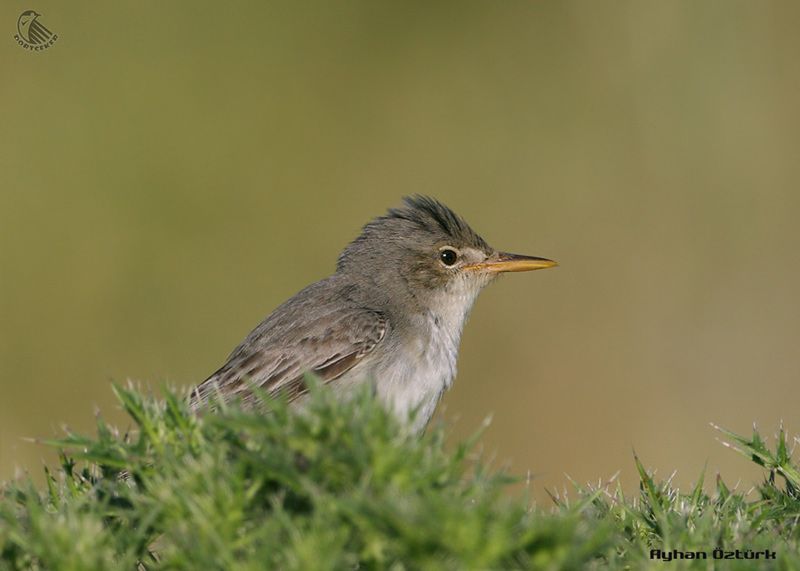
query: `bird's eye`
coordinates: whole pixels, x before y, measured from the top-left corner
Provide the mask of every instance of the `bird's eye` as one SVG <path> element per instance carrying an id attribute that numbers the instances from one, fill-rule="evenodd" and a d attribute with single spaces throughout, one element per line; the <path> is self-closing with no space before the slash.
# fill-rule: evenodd
<path id="1" fill-rule="evenodd" d="M 444 249 L 440 251 L 439 257 L 442 263 L 447 266 L 451 266 L 455 264 L 458 258 L 457 252 L 451 249 Z"/>

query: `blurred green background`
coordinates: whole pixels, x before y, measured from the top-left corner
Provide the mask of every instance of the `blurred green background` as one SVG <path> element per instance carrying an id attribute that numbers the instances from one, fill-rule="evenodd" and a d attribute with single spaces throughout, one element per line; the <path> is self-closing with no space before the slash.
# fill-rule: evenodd
<path id="1" fill-rule="evenodd" d="M 494 415 L 482 447 L 516 473 L 532 472 L 535 495 L 566 484 L 565 473 L 582 483 L 620 473 L 625 488 L 635 486 L 631 447 L 663 476 L 677 469 L 676 482 L 688 485 L 704 467 L 750 485 L 746 463 L 719 445 L 709 421 L 746 433 L 753 421 L 771 433 L 782 419 L 797 430 L 800 395 L 800 188 L 800 33 L 800 4 L 788 1 L 470 2 L 58 2 L 48 0 L 32 5 L 5 1 L 0 12 L 0 378 L 0 479 L 22 468 L 38 473 L 49 452 L 21 438 L 57 434 L 62 424 L 91 432 L 95 407 L 114 423 L 122 421 L 109 382 L 135 378 L 157 389 L 163 382 L 187 386 L 206 378 L 258 320 L 303 286 L 332 272 L 338 252 L 367 221 L 412 192 L 435 195 L 453 207 L 498 248 L 556 258 L 560 269 L 508 277 L 483 292 L 464 334 L 458 378 L 443 407 L 455 440 L 473 432 L 487 415 Z M 23 51 L 13 39 L 18 15 L 33 8 L 60 40 L 42 54 Z"/>

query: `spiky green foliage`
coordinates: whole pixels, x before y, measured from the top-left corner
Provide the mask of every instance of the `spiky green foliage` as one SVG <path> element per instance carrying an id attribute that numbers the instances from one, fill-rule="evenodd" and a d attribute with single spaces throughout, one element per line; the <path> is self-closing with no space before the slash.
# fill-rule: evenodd
<path id="1" fill-rule="evenodd" d="M 788 569 L 800 567 L 797 520 L 800 515 L 797 474 L 783 430 L 772 453 L 756 432 L 751 440 L 727 433 L 737 448 L 768 470 L 756 497 L 730 490 L 718 477 L 712 494 L 705 492 L 701 481 L 687 494 L 649 476 L 637 457 L 642 493 L 627 499 L 618 488 L 578 489 L 573 503 L 557 497 L 555 508 L 531 508 L 525 500 L 504 493 L 510 477 L 484 467 L 472 452 L 476 438 L 448 452 L 441 427 L 420 438 L 409 436 L 367 393 L 344 404 L 333 399 L 327 391 L 314 388 L 309 404 L 301 413 L 292 412 L 283 401 L 270 402 L 268 415 L 222 406 L 214 413 L 196 417 L 173 392 L 155 400 L 131 389 L 116 388 L 119 399 L 134 423 L 134 430 L 122 435 L 99 419 L 95 438 L 72 434 L 51 443 L 64 451 L 59 471 L 47 474 L 47 487 L 39 491 L 28 480 L 5 484 L 0 501 L 0 569 L 299 569 L 533 569 L 640 568 L 665 563 L 650 560 L 650 550 L 772 549 L 778 556 L 772 564 Z M 672 561 L 671 568 L 708 568 L 709 561 Z"/>

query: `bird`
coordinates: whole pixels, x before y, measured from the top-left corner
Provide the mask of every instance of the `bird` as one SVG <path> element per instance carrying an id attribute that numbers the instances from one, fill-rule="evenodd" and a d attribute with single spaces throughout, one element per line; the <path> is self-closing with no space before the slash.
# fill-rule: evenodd
<path id="1" fill-rule="evenodd" d="M 42 15 L 32 10 L 27 10 L 20 15 L 17 23 L 19 35 L 28 43 L 36 45 L 45 43 L 52 37 L 53 33 L 37 20 Z"/>
<path id="2" fill-rule="evenodd" d="M 403 204 L 366 223 L 361 232 L 339 255 L 335 273 L 310 285 L 277 307 L 233 350 L 224 365 L 191 391 L 191 407 L 199 409 L 218 399 L 251 405 L 256 401 L 253 386 L 270 395 L 282 394 L 292 404 L 303 402 L 309 390 L 305 374 L 314 374 L 321 384 L 345 396 L 367 382 L 379 401 L 402 421 L 413 433 L 424 431 L 445 391 L 453 384 L 462 330 L 479 292 L 502 273 L 546 269 L 559 264 L 546 258 L 500 252 L 489 245 L 463 218 L 437 199 L 419 194 L 403 198 Z"/>

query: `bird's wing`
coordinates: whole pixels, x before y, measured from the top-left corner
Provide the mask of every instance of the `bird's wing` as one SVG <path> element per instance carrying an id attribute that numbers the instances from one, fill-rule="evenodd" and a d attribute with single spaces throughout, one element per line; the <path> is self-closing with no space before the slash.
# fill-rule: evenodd
<path id="1" fill-rule="evenodd" d="M 325 313 L 315 320 L 307 321 L 303 319 L 281 320 L 272 324 L 269 318 L 250 335 L 231 355 L 225 365 L 198 386 L 192 393 L 193 406 L 200 405 L 216 394 L 225 399 L 238 398 L 246 403 L 252 400 L 252 388 L 257 387 L 271 394 L 283 393 L 291 401 L 308 391 L 303 378 L 305 373 L 313 373 L 325 383 L 335 380 L 354 367 L 379 344 L 386 334 L 387 321 L 380 313 L 364 309 L 349 309 L 336 312 Z"/>

